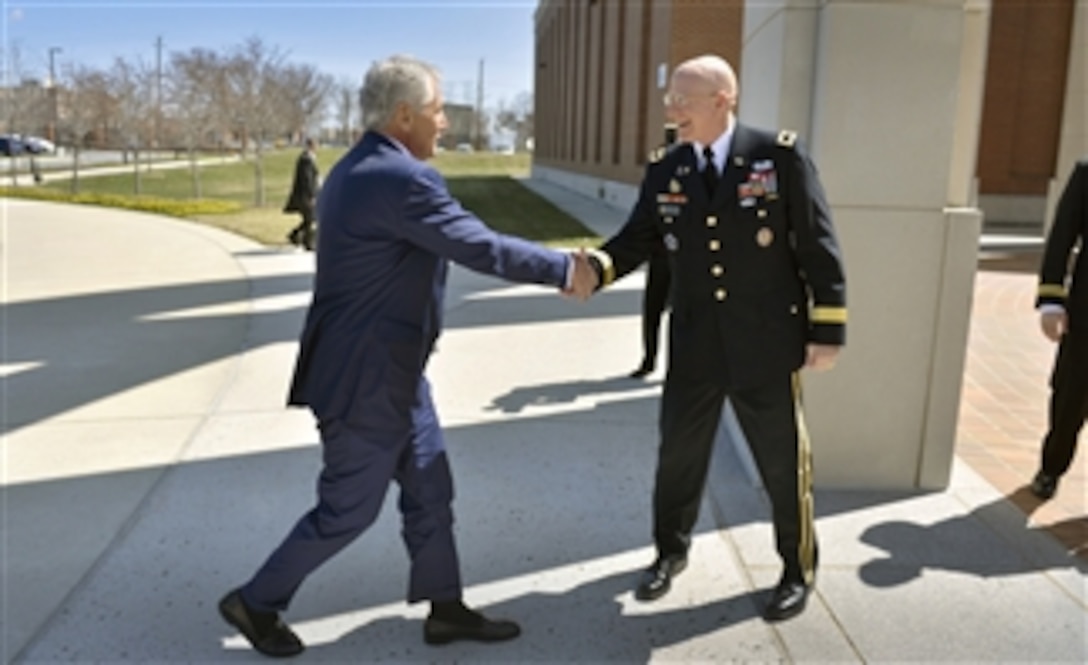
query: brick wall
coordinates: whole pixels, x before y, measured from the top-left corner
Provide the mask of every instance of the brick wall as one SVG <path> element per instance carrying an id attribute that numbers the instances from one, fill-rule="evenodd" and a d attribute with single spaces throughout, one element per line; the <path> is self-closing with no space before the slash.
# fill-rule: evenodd
<path id="1" fill-rule="evenodd" d="M 658 84 L 659 68 L 663 63 L 669 71 L 680 61 L 704 53 L 715 53 L 728 59 L 739 74 L 745 0 L 540 0 L 536 21 L 536 163 L 631 184 L 640 182 L 646 153 L 661 142 L 664 116 Z M 1055 171 L 1075 0 L 993 0 L 977 171 L 982 195 L 1043 195 Z"/>

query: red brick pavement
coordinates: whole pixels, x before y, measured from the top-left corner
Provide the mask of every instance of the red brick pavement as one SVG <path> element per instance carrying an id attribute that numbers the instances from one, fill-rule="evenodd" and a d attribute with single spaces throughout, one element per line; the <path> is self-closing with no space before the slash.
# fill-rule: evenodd
<path id="1" fill-rule="evenodd" d="M 1037 282 L 1036 273 L 1040 256 L 1039 251 L 1008 253 L 982 252 L 976 282 L 957 437 L 957 453 L 972 469 L 1005 494 L 1028 515 L 1031 526 L 1050 532 L 1070 551 L 1088 559 L 1088 477 L 1088 428 L 1082 432 L 1078 452 L 1070 471 L 1062 478 L 1056 498 L 1044 503 L 1037 500 L 1025 489 L 1038 467 L 1041 438 L 1045 431 L 1049 392 L 1048 381 L 1056 346 L 1041 334 L 1033 307 Z"/>

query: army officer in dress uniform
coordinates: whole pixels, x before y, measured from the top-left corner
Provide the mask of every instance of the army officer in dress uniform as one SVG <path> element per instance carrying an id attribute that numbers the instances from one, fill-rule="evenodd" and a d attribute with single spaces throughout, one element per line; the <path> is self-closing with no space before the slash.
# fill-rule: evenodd
<path id="1" fill-rule="evenodd" d="M 737 81 L 731 66 L 721 57 L 706 55 L 681 63 L 672 74 L 666 100 L 668 120 L 677 123 L 680 143 L 648 166 L 637 203 L 624 227 L 590 256 L 604 286 L 632 271 L 649 257 L 655 244 L 665 243 L 673 279 L 668 369 L 661 402 L 659 455 L 653 499 L 653 534 L 658 557 L 642 575 L 635 597 L 652 601 L 668 592 L 673 577 L 684 569 L 725 397 L 731 401 L 771 500 L 777 547 L 785 569 L 763 613 L 767 621 L 785 620 L 803 611 L 814 580 L 817 555 L 813 524 L 809 446 L 800 412 L 798 370 L 832 367 L 844 342 L 846 320 L 844 270 L 827 203 L 813 165 L 791 132 L 768 133 L 736 123 Z"/>
<path id="2" fill-rule="evenodd" d="M 1088 415 L 1088 159 L 1076 164 L 1060 198 L 1040 269 L 1037 305 L 1044 334 L 1059 345 L 1050 381 L 1052 389 L 1049 412 L 1049 427 L 1043 441 L 1040 467 L 1031 485 L 1034 494 L 1044 500 L 1052 497 L 1056 491 L 1060 477 L 1069 469 L 1076 450 L 1078 436 Z M 1079 245 L 1081 250 L 1073 263 L 1074 248 Z"/>

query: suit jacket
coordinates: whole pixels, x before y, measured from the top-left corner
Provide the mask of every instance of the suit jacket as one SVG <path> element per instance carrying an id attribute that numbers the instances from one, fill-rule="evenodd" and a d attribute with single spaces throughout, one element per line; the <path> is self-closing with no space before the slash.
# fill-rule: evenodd
<path id="1" fill-rule="evenodd" d="M 379 132 L 369 132 L 331 169 L 318 200 L 320 227 L 313 298 L 306 320 L 288 402 L 293 405 L 309 405 L 319 419 L 339 418 L 354 426 L 401 432 L 406 423 L 428 358 L 441 331 L 443 306 L 449 259 L 473 270 L 514 281 L 564 286 L 570 258 L 563 253 L 493 231 L 451 197 L 440 173 Z"/>
<path id="2" fill-rule="evenodd" d="M 1088 335 L 1088 227 L 1088 160 L 1082 160 L 1075 165 L 1057 206 L 1054 222 L 1048 235 L 1039 275 L 1039 286 L 1036 305 L 1049 303 L 1063 305 L 1068 313 L 1070 331 L 1083 335 Z M 1073 251 L 1079 241 L 1080 251 L 1071 263 Z"/>
<path id="3" fill-rule="evenodd" d="M 826 200 L 814 167 L 792 132 L 770 133 L 737 124 L 725 166 L 712 198 L 708 194 L 691 144 L 678 145 L 647 167 L 637 203 L 624 227 L 601 247 L 617 279 L 634 269 L 663 241 L 669 256 L 672 276 L 669 377 L 724 381 L 735 387 L 756 386 L 795 370 L 803 364 L 806 342 L 840 345 L 845 342 L 845 281 L 840 251 Z"/>
<path id="4" fill-rule="evenodd" d="M 284 212 L 301 212 L 305 209 L 312 208 L 319 186 L 319 171 L 314 157 L 310 151 L 305 151 L 297 158 L 292 188 L 284 208 Z"/>

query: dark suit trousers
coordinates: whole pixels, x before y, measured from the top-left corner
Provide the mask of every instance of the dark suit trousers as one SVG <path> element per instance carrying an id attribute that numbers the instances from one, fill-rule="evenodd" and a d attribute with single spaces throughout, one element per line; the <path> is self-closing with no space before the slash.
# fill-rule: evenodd
<path id="1" fill-rule="evenodd" d="M 704 383 L 675 379 L 670 375 L 665 382 L 661 411 L 661 440 L 654 495 L 654 539 L 660 555 L 687 554 L 705 484 L 710 458 L 725 399 L 730 399 L 749 445 L 771 502 L 777 549 L 785 565 L 785 575 L 811 583 L 816 563 L 816 546 L 814 533 L 810 454 L 793 375 L 757 388 L 731 389 L 713 382 Z"/>
<path id="2" fill-rule="evenodd" d="M 1068 470 L 1075 453 L 1078 437 L 1088 415 L 1088 333 L 1079 330 L 1077 333 L 1070 332 L 1063 337 L 1059 345 L 1050 382 L 1052 391 L 1049 408 L 1049 429 L 1043 441 L 1041 468 L 1046 474 L 1060 476 Z"/>
<path id="3" fill-rule="evenodd" d="M 241 591 L 246 604 L 263 611 L 284 611 L 305 577 L 364 532 L 376 520 L 391 480 L 395 480 L 401 488 L 399 503 L 403 526 L 402 533 L 411 561 L 408 601 L 460 599 L 462 591 L 457 554 L 452 531 L 452 480 L 439 424 L 426 379 L 421 379 L 412 411 L 410 432 L 370 431 L 348 427 L 339 419 L 320 423 L 324 464 L 318 483 L 319 504 L 304 516 Z"/>
<path id="4" fill-rule="evenodd" d="M 648 263 L 647 280 L 642 303 L 642 333 L 644 354 L 641 364 L 647 367 L 655 366 L 658 353 L 660 324 L 663 313 L 667 305 L 671 279 L 667 256 L 663 253 L 653 255 Z"/>
<path id="5" fill-rule="evenodd" d="M 315 206 L 309 203 L 304 203 L 299 207 L 298 212 L 301 217 L 299 223 L 292 230 L 301 233 L 311 232 L 313 223 L 315 219 Z"/>

